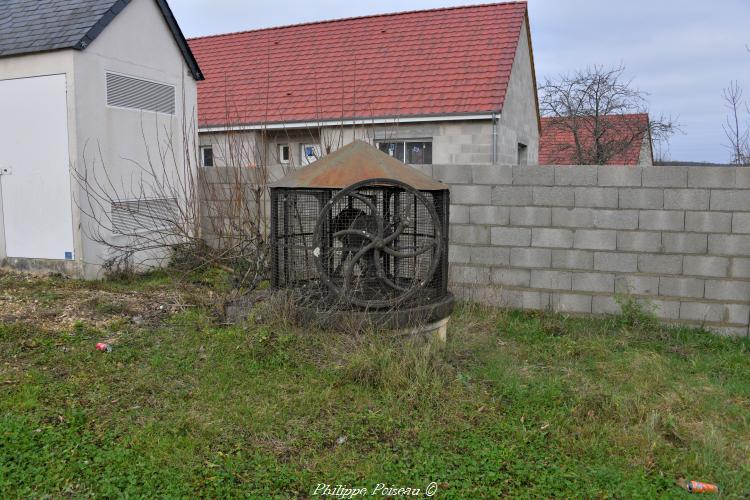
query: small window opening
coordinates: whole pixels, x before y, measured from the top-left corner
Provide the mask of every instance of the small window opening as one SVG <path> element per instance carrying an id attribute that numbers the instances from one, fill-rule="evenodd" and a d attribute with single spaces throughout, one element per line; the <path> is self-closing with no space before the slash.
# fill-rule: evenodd
<path id="1" fill-rule="evenodd" d="M 528 161 L 528 146 L 522 143 L 518 143 L 517 162 L 518 165 L 527 165 Z"/>
<path id="2" fill-rule="evenodd" d="M 301 147 L 301 153 L 302 165 L 306 165 L 312 163 L 321 157 L 321 150 L 319 145 L 315 144 L 302 144 Z"/>
<path id="3" fill-rule="evenodd" d="M 201 162 L 202 166 L 207 167 L 214 167 L 214 161 L 213 150 L 212 146 L 204 146 L 200 148 L 201 154 Z"/>
<path id="4" fill-rule="evenodd" d="M 288 144 L 278 144 L 278 152 L 279 162 L 282 164 L 288 164 L 290 161 L 290 149 Z"/>

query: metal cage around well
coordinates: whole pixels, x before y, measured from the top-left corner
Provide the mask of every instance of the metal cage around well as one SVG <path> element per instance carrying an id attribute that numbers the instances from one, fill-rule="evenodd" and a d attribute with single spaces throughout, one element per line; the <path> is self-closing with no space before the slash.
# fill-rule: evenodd
<path id="1" fill-rule="evenodd" d="M 365 143 L 356 142 L 271 185 L 271 218 L 272 280 L 274 287 L 299 291 L 301 295 L 319 303 L 362 309 L 383 309 L 415 307 L 437 302 L 447 297 L 449 194 L 448 187 L 403 164 Z"/>

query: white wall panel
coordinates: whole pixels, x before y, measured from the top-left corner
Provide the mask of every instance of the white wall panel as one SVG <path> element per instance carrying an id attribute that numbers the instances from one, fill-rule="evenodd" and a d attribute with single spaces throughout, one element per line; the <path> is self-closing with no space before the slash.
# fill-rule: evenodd
<path id="1" fill-rule="evenodd" d="M 66 95 L 66 75 L 51 75 L 0 81 L 0 170 L 10 170 L 0 176 L 5 234 L 6 256 L 13 257 L 52 259 L 72 259 L 74 248 L 68 142 Z"/>

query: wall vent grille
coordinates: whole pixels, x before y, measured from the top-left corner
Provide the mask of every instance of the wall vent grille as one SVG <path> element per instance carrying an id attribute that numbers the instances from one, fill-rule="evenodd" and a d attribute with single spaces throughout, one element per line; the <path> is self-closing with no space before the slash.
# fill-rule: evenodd
<path id="1" fill-rule="evenodd" d="M 176 199 L 145 199 L 141 200 L 111 202 L 111 218 L 113 233 L 118 234 L 131 234 L 156 230 L 170 227 L 178 223 L 178 208 Z"/>
<path id="2" fill-rule="evenodd" d="M 107 105 L 112 106 L 171 114 L 175 114 L 175 88 L 172 86 L 108 72 L 106 76 L 107 90 Z"/>

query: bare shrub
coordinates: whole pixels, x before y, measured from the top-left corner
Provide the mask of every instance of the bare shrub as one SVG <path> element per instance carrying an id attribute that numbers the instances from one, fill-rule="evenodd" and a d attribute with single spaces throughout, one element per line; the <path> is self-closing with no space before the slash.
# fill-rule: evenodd
<path id="1" fill-rule="evenodd" d="M 743 98 L 743 90 L 737 81 L 730 82 L 730 86 L 722 90 L 722 96 L 728 111 L 725 123 L 721 126 L 728 142 L 724 145 L 730 152 L 729 164 L 741 166 L 750 166 L 750 127 L 747 122 L 743 123 L 741 115 L 744 103 L 745 113 L 750 116 L 750 106 Z"/>

